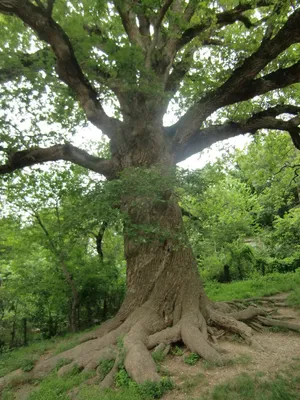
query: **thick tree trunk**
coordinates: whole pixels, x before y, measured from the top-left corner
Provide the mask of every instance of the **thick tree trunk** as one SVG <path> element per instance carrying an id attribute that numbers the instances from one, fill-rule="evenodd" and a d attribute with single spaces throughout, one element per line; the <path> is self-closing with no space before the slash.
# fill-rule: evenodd
<path id="1" fill-rule="evenodd" d="M 59 370 L 59 374 L 63 374 L 77 365 L 85 371 L 96 369 L 101 359 L 115 359 L 115 365 L 102 382 L 103 387 L 113 384 L 113 376 L 119 365 L 117 342 L 121 336 L 124 342 L 125 358 L 124 365 L 131 378 L 139 383 L 159 380 L 155 364 L 149 351 L 162 343 L 166 345 L 182 340 L 191 351 L 210 361 L 222 361 L 215 344 L 214 333 L 218 326 L 239 334 L 249 342 L 251 337 L 251 328 L 239 321 L 259 313 L 259 310 L 236 313 L 235 317 L 228 315 L 230 307 L 222 304 L 222 310 L 210 302 L 204 291 L 199 274 L 196 261 L 184 231 L 182 216 L 171 184 L 165 179 L 173 163 L 161 128 L 143 132 L 143 126 L 146 130 L 152 125 L 143 123 L 139 137 L 138 123 L 134 128 L 135 140 L 112 144 L 112 153 L 119 154 L 120 163 L 119 171 L 132 167 L 150 167 L 161 168 L 159 178 L 163 179 L 167 186 L 160 189 L 160 199 L 152 195 L 152 188 L 145 193 L 133 190 L 129 192 L 125 190 L 121 202 L 121 210 L 127 215 L 124 230 L 124 246 L 127 265 L 127 292 L 123 303 L 115 318 L 104 323 L 96 330 L 83 338 L 84 343 L 63 353 L 38 363 L 31 375 L 37 377 L 42 376 L 52 369 L 60 359 L 70 359 L 74 361 Z"/>
<path id="2" fill-rule="evenodd" d="M 150 200 L 138 199 L 125 207 L 130 217 L 130 222 L 135 228 L 134 233 L 128 234 L 125 228 L 125 255 L 127 263 L 127 293 L 119 313 L 125 318 L 135 310 L 143 305 L 149 306 L 160 316 L 167 326 L 172 326 L 179 321 L 184 311 L 193 308 L 200 309 L 205 314 L 208 300 L 203 289 L 199 275 L 195 258 L 184 233 L 182 217 L 180 209 L 172 195 L 168 195 L 169 199 L 160 205 L 152 204 Z M 152 234 L 148 234 L 143 231 L 144 224 L 149 224 L 156 229 L 157 237 Z"/>

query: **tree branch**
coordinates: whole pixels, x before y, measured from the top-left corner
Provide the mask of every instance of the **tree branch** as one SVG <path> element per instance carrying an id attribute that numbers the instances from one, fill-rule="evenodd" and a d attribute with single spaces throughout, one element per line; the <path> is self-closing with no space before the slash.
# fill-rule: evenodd
<path id="1" fill-rule="evenodd" d="M 136 16 L 133 12 L 131 7 L 122 0 L 113 0 L 113 2 L 117 11 L 120 16 L 123 26 L 126 32 L 131 43 L 136 44 L 145 51 L 145 43 L 141 35 L 136 23 Z"/>
<path id="2" fill-rule="evenodd" d="M 178 143 L 182 143 L 199 130 L 204 120 L 213 112 L 222 107 L 241 101 L 247 100 L 272 90 L 285 87 L 293 83 L 300 81 L 300 61 L 291 67 L 283 69 L 279 69 L 274 72 L 257 79 L 254 78 L 262 69 L 282 52 L 294 43 L 300 42 L 300 9 L 297 9 L 289 18 L 281 29 L 273 39 L 263 42 L 256 52 L 255 52 L 244 61 L 242 65 L 235 70 L 227 81 L 217 89 L 207 95 L 202 99 L 195 103 L 180 119 L 177 123 L 167 130 L 173 130 L 174 141 Z"/>
<path id="3" fill-rule="evenodd" d="M 196 9 L 198 2 L 197 0 L 190 0 L 186 7 L 184 12 L 183 17 L 186 22 L 190 22 L 190 21 L 196 10 Z"/>
<path id="4" fill-rule="evenodd" d="M 289 133 L 296 147 L 300 150 L 300 114 L 300 107 L 292 105 L 279 105 L 262 111 L 255 114 L 245 121 L 241 122 L 228 122 L 222 125 L 215 125 L 199 130 L 197 134 L 191 136 L 189 140 L 178 147 L 174 147 L 175 163 L 182 161 L 194 154 L 195 154 L 207 148 L 216 142 L 235 137 L 235 136 L 248 133 L 255 134 L 258 130 L 267 129 L 285 131 Z M 282 119 L 278 118 L 281 114 L 291 114 L 296 116 L 286 121 Z M 298 146 L 295 144 L 294 140 L 297 142 Z"/>
<path id="5" fill-rule="evenodd" d="M 156 32 L 158 32 L 161 26 L 163 20 L 165 16 L 168 11 L 174 0 L 165 0 L 159 12 L 159 14 L 155 23 L 155 27 L 154 28 Z"/>
<path id="6" fill-rule="evenodd" d="M 97 252 L 100 258 L 101 262 L 103 262 L 104 257 L 102 245 L 104 235 L 105 231 L 108 226 L 108 222 L 107 221 L 103 221 L 99 229 L 97 234 L 95 235 L 96 241 L 96 246 Z"/>
<path id="7" fill-rule="evenodd" d="M 257 26 L 251 22 L 249 18 L 243 15 L 244 12 L 250 10 L 261 7 L 273 5 L 274 1 L 270 0 L 263 0 L 256 3 L 240 4 L 236 7 L 231 10 L 216 14 L 216 23 L 218 28 L 228 25 L 230 25 L 238 21 L 243 23 L 248 30 L 252 27 Z M 184 31 L 181 36 L 177 43 L 177 50 L 181 49 L 185 45 L 190 42 L 201 33 L 208 29 L 214 21 L 210 20 L 203 23 L 198 24 L 191 27 Z M 186 16 L 190 19 L 195 11 L 195 5 L 192 4 L 186 8 Z"/>
<path id="8" fill-rule="evenodd" d="M 183 54 L 181 60 L 173 65 L 173 69 L 171 73 L 169 74 L 165 87 L 165 91 L 170 94 L 174 95 L 179 88 L 181 82 L 183 78 L 187 73 L 190 70 L 191 64 L 193 60 L 194 49 L 190 49 Z"/>
<path id="9" fill-rule="evenodd" d="M 103 130 L 107 136 L 111 137 L 118 129 L 121 123 L 116 119 L 108 117 L 104 111 L 98 99 L 98 94 L 84 75 L 79 65 L 69 38 L 63 30 L 52 18 L 45 9 L 35 6 L 27 0 L 0 0 L 0 12 L 13 14 L 19 18 L 36 32 L 40 39 L 44 41 L 50 45 L 56 57 L 56 69 L 60 79 L 68 85 L 75 93 L 89 121 L 99 128 Z"/>
<path id="10" fill-rule="evenodd" d="M 26 167 L 51 161 L 65 160 L 73 163 L 98 173 L 102 174 L 108 178 L 112 177 L 114 173 L 113 161 L 97 157 L 89 154 L 85 151 L 78 148 L 70 144 L 64 144 L 60 145 L 56 145 L 48 148 L 38 148 L 40 147 L 15 152 L 9 155 L 7 164 L 0 165 L 0 175 L 13 172 L 14 171 Z"/>

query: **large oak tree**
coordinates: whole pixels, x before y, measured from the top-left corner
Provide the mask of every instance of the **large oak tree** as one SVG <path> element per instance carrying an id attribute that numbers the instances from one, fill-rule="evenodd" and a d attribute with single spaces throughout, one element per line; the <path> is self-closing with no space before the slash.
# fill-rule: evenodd
<path id="1" fill-rule="evenodd" d="M 201 1 L 195 0 L 83 0 L 79 1 L 45 0 L 0 0 L 1 23 L 3 27 L 0 73 L 2 106 L 15 111 L 17 101 L 27 106 L 34 131 L 24 136 L 20 126 L 2 123 L 2 139 L 6 137 L 8 145 L 2 145 L 3 159 L 0 174 L 8 174 L 23 168 L 50 161 L 65 160 L 103 175 L 110 180 L 117 179 L 124 170 L 138 168 L 159 168 L 163 178 L 179 162 L 219 141 L 247 133 L 255 134 L 262 129 L 287 131 L 296 147 L 300 148 L 300 122 L 298 100 L 300 76 L 300 10 L 298 1 L 280 0 Z M 152 201 L 150 197 L 128 192 L 121 197 L 120 208 L 127 216 L 124 226 L 125 255 L 127 263 L 127 295 L 116 317 L 103 325 L 81 345 L 55 357 L 39 362 L 31 373 L 36 376 L 47 373 L 60 358 L 70 359 L 74 362 L 62 368 L 60 374 L 70 369 L 76 363 L 86 370 L 95 369 L 100 359 L 115 356 L 117 337 L 123 337 L 126 352 L 125 367 L 132 378 L 139 382 L 159 379 L 149 350 L 161 343 L 170 343 L 182 340 L 190 350 L 209 360 L 220 361 L 218 347 L 212 339 L 215 326 L 240 334 L 247 342 L 251 342 L 252 329 L 245 323 L 261 311 L 255 309 L 233 312 L 225 305 L 213 304 L 205 295 L 191 248 L 185 243 L 181 211 L 169 184 L 162 195 L 163 201 Z M 65 142 L 54 142 L 58 136 L 52 129 L 47 138 L 50 147 L 45 147 L 45 138 L 38 129 L 56 121 L 71 127 L 84 118 L 109 138 L 111 157 L 105 160 Z M 164 127 L 163 120 L 169 106 L 179 113 L 176 123 Z M 109 116 L 103 107 L 109 99 L 115 103 L 115 116 Z M 142 229 L 148 223 L 166 233 L 162 241 L 161 235 Z M 130 234 L 128 224 L 137 227 L 140 240 Z M 113 377 L 114 367 L 102 385 L 107 385 Z M 12 141 L 4 134 L 9 125 Z"/>

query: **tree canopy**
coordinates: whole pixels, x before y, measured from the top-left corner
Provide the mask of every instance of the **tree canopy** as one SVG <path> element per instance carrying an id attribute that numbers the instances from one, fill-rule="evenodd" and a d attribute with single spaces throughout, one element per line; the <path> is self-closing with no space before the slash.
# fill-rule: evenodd
<path id="1" fill-rule="evenodd" d="M 3 0 L 0 4 L 2 30 L 0 75 L 2 104 L 1 125 L 1 147 L 5 162 L 1 167 L 1 173 L 7 173 L 26 166 L 52 160 L 67 160 L 110 177 L 120 169 L 118 151 L 138 134 L 140 123 L 145 132 L 150 129 L 142 121 L 152 114 L 152 122 L 161 121 L 167 111 L 177 113 L 178 121 L 164 128 L 164 138 L 170 149 L 174 162 L 180 161 L 217 141 L 247 133 L 254 133 L 262 129 L 274 129 L 289 132 L 295 145 L 299 148 L 299 109 L 298 105 L 300 72 L 298 55 L 300 38 L 298 2 L 266 0 L 260 1 L 135 1 L 86 1 L 72 2 L 55 1 Z M 111 155 L 109 159 L 98 158 L 98 153 L 92 156 L 68 143 L 72 131 L 88 121 L 111 139 Z M 126 125 L 130 125 L 130 133 L 125 133 Z"/>

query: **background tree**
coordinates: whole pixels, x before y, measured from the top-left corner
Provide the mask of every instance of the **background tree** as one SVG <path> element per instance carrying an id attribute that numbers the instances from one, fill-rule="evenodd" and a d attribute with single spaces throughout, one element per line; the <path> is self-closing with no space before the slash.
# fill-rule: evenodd
<path id="1" fill-rule="evenodd" d="M 220 361 L 220 355 L 209 341 L 208 324 L 214 324 L 235 332 L 251 342 L 251 329 L 245 324 L 224 313 L 207 299 L 198 276 L 197 265 L 184 233 L 181 212 L 174 194 L 173 166 L 178 162 L 218 141 L 246 133 L 255 133 L 263 129 L 275 129 L 289 132 L 295 146 L 300 148 L 299 121 L 297 101 L 299 94 L 300 66 L 298 54 L 300 34 L 298 2 L 265 0 L 236 2 L 180 0 L 152 1 L 96 1 L 88 0 L 77 2 L 13 0 L 0 0 L 3 26 L 2 44 L 3 54 L 0 76 L 2 104 L 4 108 L 1 139 L 6 143 L 1 147 L 6 156 L 0 172 L 4 174 L 43 162 L 66 160 L 105 176 L 110 180 L 123 176 L 124 187 L 117 205 L 126 217 L 124 224 L 124 247 L 127 266 L 127 293 L 118 315 L 95 332 L 97 338 L 73 350 L 38 364 L 32 373 L 50 370 L 59 358 L 72 358 L 85 369 L 93 368 L 107 345 L 116 343 L 117 337 L 123 335 L 126 352 L 125 366 L 131 377 L 138 382 L 158 379 L 154 363 L 148 351 L 158 343 L 183 340 L 189 349 L 209 360 Z M 65 142 L 67 135 L 60 127 L 72 129 L 86 119 L 110 138 L 110 158 L 98 157 Z M 178 104 L 178 119 L 173 125 L 165 127 L 162 118 L 173 104 Z M 130 170 L 136 178 L 137 168 L 144 184 L 135 186 L 130 178 Z M 114 116 L 109 116 L 104 107 L 110 100 L 115 106 Z M 155 191 L 152 186 L 160 177 L 161 185 Z M 72 363 L 60 371 L 72 368 Z"/>

